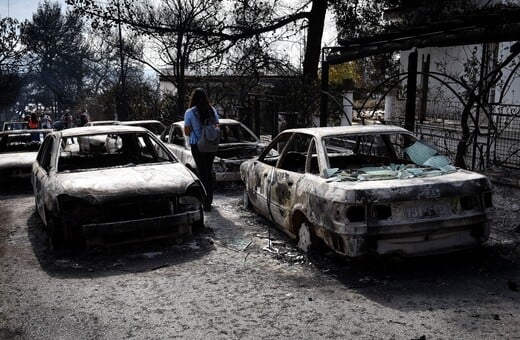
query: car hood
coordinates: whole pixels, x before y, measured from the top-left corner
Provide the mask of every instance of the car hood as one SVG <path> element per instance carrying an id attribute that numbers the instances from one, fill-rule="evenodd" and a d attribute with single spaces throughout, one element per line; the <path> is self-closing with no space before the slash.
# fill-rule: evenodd
<path id="1" fill-rule="evenodd" d="M 4 153 L 0 154 L 0 168 L 16 167 L 18 166 L 31 167 L 33 162 L 35 161 L 37 156 L 37 152 L 13 152 L 11 153 Z"/>
<path id="2" fill-rule="evenodd" d="M 115 198 L 121 198 L 127 196 L 137 196 L 164 195 L 184 193 L 187 189 L 196 179 L 192 173 L 183 165 L 179 163 L 169 164 L 146 165 L 127 167 L 104 169 L 95 169 L 91 171 L 69 172 L 57 173 L 54 185 L 56 194 L 65 194 L 70 196 L 84 199 L 92 203 L 98 203 Z"/>
<path id="3" fill-rule="evenodd" d="M 456 195 L 469 195 L 491 190 L 491 182 L 486 176 L 473 172 L 460 169 L 454 172 L 431 177 L 418 177 L 402 179 L 364 181 L 351 182 L 349 181 L 328 183 L 328 197 L 334 200 L 341 201 L 345 200 L 345 192 L 348 197 L 347 200 L 351 202 L 368 203 L 373 203 L 400 200 L 398 201 L 404 201 L 439 198 Z"/>
<path id="4" fill-rule="evenodd" d="M 234 160 L 241 160 L 250 159 L 258 156 L 262 152 L 265 147 L 266 146 L 260 143 L 245 142 L 243 143 L 230 143 L 220 144 L 216 154 L 216 159 L 233 161 Z"/>

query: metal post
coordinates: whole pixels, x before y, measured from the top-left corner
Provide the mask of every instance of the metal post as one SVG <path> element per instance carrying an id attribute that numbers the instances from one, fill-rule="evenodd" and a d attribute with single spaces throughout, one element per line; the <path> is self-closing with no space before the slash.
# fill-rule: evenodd
<path id="1" fill-rule="evenodd" d="M 125 99 L 126 97 L 126 75 L 124 69 L 124 61 L 123 44 L 121 23 L 121 19 L 120 4 L 117 0 L 118 24 L 119 43 L 120 65 L 120 88 L 118 92 L 118 103 L 116 111 L 117 115 L 115 118 L 117 120 L 127 120 L 127 114 L 126 110 L 127 104 Z"/>
<path id="2" fill-rule="evenodd" d="M 431 58 L 430 54 L 427 54 L 425 61 L 424 54 L 422 58 L 421 73 L 421 95 L 420 100 L 419 117 L 419 121 L 422 123 L 425 119 L 427 108 L 427 104 L 429 84 L 429 78 L 428 74 L 430 66 L 430 62 Z"/>
<path id="3" fill-rule="evenodd" d="M 261 126 L 260 107 L 260 103 L 258 97 L 259 96 L 255 96 L 254 103 L 254 131 L 257 136 L 260 136 L 261 130 Z"/>
<path id="4" fill-rule="evenodd" d="M 322 72 L 321 85 L 320 108 L 320 127 L 327 127 L 328 113 L 327 115 L 328 107 L 328 103 L 329 97 L 328 99 L 329 83 L 329 65 L 327 61 L 322 60 Z"/>
<path id="5" fill-rule="evenodd" d="M 415 51 L 411 52 L 408 59 L 408 67 L 407 90 L 406 108 L 405 117 L 404 128 L 414 133 L 415 127 L 415 117 L 416 99 L 417 67 L 418 53 L 416 49 Z"/>

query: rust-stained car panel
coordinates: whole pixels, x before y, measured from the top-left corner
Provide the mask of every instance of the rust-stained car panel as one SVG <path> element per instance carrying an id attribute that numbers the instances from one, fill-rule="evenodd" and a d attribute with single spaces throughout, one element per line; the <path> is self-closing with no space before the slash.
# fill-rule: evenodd
<path id="1" fill-rule="evenodd" d="M 293 129 L 284 131 L 270 144 L 258 159 L 244 162 L 241 167 L 241 176 L 246 186 L 245 203 L 280 226 L 291 237 L 298 238 L 298 244 L 304 251 L 319 238 L 338 253 L 352 257 L 374 253 L 379 254 L 398 253 L 408 255 L 438 253 L 477 246 L 487 240 L 489 233 L 488 222 L 493 213 L 490 181 L 484 175 L 456 168 L 434 148 L 418 140 L 406 130 L 396 127 L 376 125 L 328 128 Z"/>
<path id="2" fill-rule="evenodd" d="M 8 130 L 0 132 L 0 181 L 4 182 L 13 179 L 29 179 L 31 172 L 33 162 L 36 160 L 36 156 L 41 143 L 46 134 L 52 131 L 47 129 L 34 129 L 32 130 Z"/>
<path id="3" fill-rule="evenodd" d="M 123 243 L 161 237 L 180 238 L 190 234 L 193 226 L 201 226 L 203 219 L 201 203 L 205 194 L 202 185 L 193 173 L 175 159 L 168 149 L 149 131 L 142 127 L 106 126 L 77 128 L 57 131 L 47 136 L 33 165 L 32 180 L 38 213 L 48 228 L 49 238 L 54 248 L 69 244 L 82 245 L 86 240 L 89 244 L 98 243 Z"/>
<path id="4" fill-rule="evenodd" d="M 214 162 L 215 178 L 217 182 L 236 181 L 240 181 L 240 165 L 245 160 L 257 157 L 262 151 L 265 146 L 255 134 L 244 125 L 235 120 L 229 119 L 220 119 L 221 138 Z M 161 138 L 180 161 L 192 170 L 196 171 L 196 166 L 195 161 L 191 153 L 191 148 L 189 144 L 189 139 L 184 133 L 184 122 L 180 121 L 171 125 L 163 134 Z"/>

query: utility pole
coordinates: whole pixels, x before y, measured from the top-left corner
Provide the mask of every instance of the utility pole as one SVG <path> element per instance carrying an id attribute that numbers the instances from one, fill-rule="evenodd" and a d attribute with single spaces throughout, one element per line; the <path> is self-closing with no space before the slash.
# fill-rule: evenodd
<path id="1" fill-rule="evenodd" d="M 120 78 L 119 76 L 120 87 L 117 94 L 116 115 L 115 120 L 127 120 L 128 116 L 126 100 L 126 76 L 124 68 L 124 57 L 123 44 L 121 22 L 121 15 L 120 2 L 117 0 L 118 24 L 119 43 L 120 65 Z"/>

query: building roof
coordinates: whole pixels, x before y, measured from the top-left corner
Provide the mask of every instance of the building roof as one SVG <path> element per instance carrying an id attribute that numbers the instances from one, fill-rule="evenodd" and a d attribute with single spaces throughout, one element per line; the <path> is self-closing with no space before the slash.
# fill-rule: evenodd
<path id="1" fill-rule="evenodd" d="M 328 64 L 338 64 L 374 55 L 407 50 L 414 48 L 433 47 L 454 46 L 520 40 L 520 7 L 504 7 L 475 11 L 437 21 L 430 22 L 426 24 L 402 26 L 387 32 L 366 37 L 340 40 L 339 46 L 328 48 L 329 53 L 326 58 Z"/>

